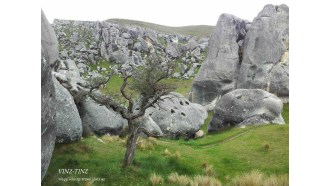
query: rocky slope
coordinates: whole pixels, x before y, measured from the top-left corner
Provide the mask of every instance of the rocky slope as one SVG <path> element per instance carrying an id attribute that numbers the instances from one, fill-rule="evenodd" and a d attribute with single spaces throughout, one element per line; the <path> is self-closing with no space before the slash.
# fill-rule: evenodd
<path id="1" fill-rule="evenodd" d="M 167 32 L 169 27 L 158 25 L 158 27 L 152 26 L 145 28 L 140 25 L 124 24 L 119 24 L 108 21 L 97 22 L 85 21 L 54 20 L 53 27 L 59 42 L 60 59 L 71 59 L 75 61 L 82 74 L 86 74 L 91 73 L 90 64 L 107 63 L 111 69 L 119 70 L 123 69 L 128 70 L 144 64 L 145 57 L 150 53 L 157 52 L 162 57 L 177 61 L 178 68 L 173 76 L 177 78 L 189 78 L 195 75 L 196 70 L 204 59 L 208 45 L 208 37 L 197 38 L 191 35 L 184 35 L 171 32 Z M 99 71 L 106 71 L 106 69 L 99 69 Z M 162 29 L 166 31 L 159 31 Z"/>

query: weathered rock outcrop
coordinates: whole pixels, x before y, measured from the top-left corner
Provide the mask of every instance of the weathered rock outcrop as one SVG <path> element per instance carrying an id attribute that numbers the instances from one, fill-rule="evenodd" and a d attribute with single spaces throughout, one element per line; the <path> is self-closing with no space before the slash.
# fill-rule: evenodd
<path id="1" fill-rule="evenodd" d="M 237 88 L 253 89 L 258 88 L 268 91 L 275 94 L 284 100 L 288 102 L 289 92 L 289 35 L 289 8 L 285 5 L 276 6 L 272 5 L 266 5 L 263 9 L 253 21 L 244 42 L 243 58 L 237 84 Z"/>
<path id="2" fill-rule="evenodd" d="M 181 56 L 179 55 L 181 55 L 179 50 L 175 44 L 174 43 L 170 43 L 166 48 L 166 51 L 171 57 L 176 58 Z"/>
<path id="3" fill-rule="evenodd" d="M 88 91 L 87 87 L 86 89 L 87 83 L 85 80 L 81 78 L 79 70 L 74 61 L 70 59 L 68 59 L 61 62 L 64 62 L 60 64 L 58 72 L 53 72 L 56 79 L 60 82 L 62 86 L 66 88 L 77 102 L 80 102 L 82 98 L 83 100 L 83 95 L 86 95 L 86 91 L 87 93 Z M 93 75 L 92 71 L 90 74 Z"/>
<path id="4" fill-rule="evenodd" d="M 146 115 L 149 115 L 153 120 L 161 129 L 165 136 L 190 136 L 195 134 L 203 124 L 208 115 L 206 109 L 201 105 L 189 102 L 185 97 L 180 94 L 176 93 L 172 93 L 162 97 L 158 105 L 155 105 L 155 107 L 148 108 L 146 111 Z"/>
<path id="5" fill-rule="evenodd" d="M 41 9 L 41 179 L 43 179 L 45 175 L 49 165 L 54 147 L 55 143 L 56 127 L 55 119 L 56 111 L 56 107 L 54 107 L 54 103 L 55 95 L 54 85 L 52 79 L 51 67 L 57 59 L 58 54 L 57 47 L 58 45 L 55 34 L 45 15 Z"/>
<path id="6" fill-rule="evenodd" d="M 104 106 L 101 106 L 93 101 L 92 99 L 88 98 L 81 103 L 78 108 L 81 117 L 84 130 L 84 135 L 89 134 L 87 133 L 93 132 L 98 135 L 103 135 L 107 133 L 114 134 L 119 134 L 121 131 L 126 121 L 127 124 L 127 121 L 123 119 L 120 115 L 112 110 L 109 109 Z"/>
<path id="7" fill-rule="evenodd" d="M 263 90 L 259 89 L 236 89 L 224 95 L 217 103 L 214 111 L 214 115 L 208 127 L 208 131 L 211 132 L 225 129 L 231 126 L 239 126 L 255 124 L 266 124 L 271 123 L 280 124 L 284 124 L 284 121 L 282 117 L 281 113 L 283 106 L 282 101 L 275 95 Z"/>
<path id="8" fill-rule="evenodd" d="M 192 101 L 204 105 L 211 103 L 214 99 L 236 88 L 237 73 L 238 73 L 240 66 L 240 56 L 239 52 L 242 41 L 246 33 L 246 22 L 243 20 L 229 14 L 222 14 L 219 18 L 215 29 L 209 41 L 209 51 L 206 58 L 194 80 L 189 98 Z"/>
<path id="9" fill-rule="evenodd" d="M 192 36 L 188 36 L 173 34 L 172 35 L 137 26 L 130 26 L 118 24 L 108 21 L 97 22 L 89 21 L 79 21 L 59 20 L 55 19 L 53 25 L 59 41 L 60 49 L 60 59 L 65 60 L 70 59 L 74 61 L 78 64 L 97 64 L 100 62 L 108 61 L 110 65 L 114 66 L 114 63 L 122 64 L 121 68 L 131 64 L 138 65 L 144 65 L 145 56 L 155 52 L 163 58 L 170 58 L 180 63 L 184 63 L 189 66 L 193 63 L 200 63 L 204 58 L 208 42 L 208 38 L 203 38 L 197 42 Z M 178 78 L 187 78 L 192 77 L 196 74 L 191 72 L 184 74 L 179 74 Z M 88 73 L 87 68 L 79 70 Z M 179 59 L 184 57 L 184 61 Z"/>
<path id="10" fill-rule="evenodd" d="M 209 41 L 209 52 L 199 72 L 194 80 L 189 97 L 190 101 L 205 105 L 209 104 L 215 99 L 230 91 L 238 88 L 247 89 L 263 89 L 275 94 L 287 103 L 289 96 L 289 9 L 286 5 L 275 6 L 267 4 L 264 8 L 253 21 L 252 23 L 247 22 L 228 14 L 222 14 L 219 19 L 216 28 Z"/>
<path id="11" fill-rule="evenodd" d="M 64 88 L 54 77 L 53 79 L 55 86 L 55 93 L 56 99 L 55 103 L 56 109 L 56 118 L 55 116 L 57 130 L 56 131 L 56 142 L 59 143 L 68 143 L 80 140 L 80 139 L 82 135 L 82 124 L 77 107 L 76 106 L 73 98 L 66 88 Z"/>

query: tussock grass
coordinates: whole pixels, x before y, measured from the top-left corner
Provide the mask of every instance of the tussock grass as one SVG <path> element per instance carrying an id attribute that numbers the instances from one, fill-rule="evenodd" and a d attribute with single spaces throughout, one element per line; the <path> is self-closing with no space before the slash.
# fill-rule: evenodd
<path id="1" fill-rule="evenodd" d="M 175 172 L 176 173 L 171 173 L 168 177 L 168 179 L 169 183 L 174 184 L 181 186 L 220 186 L 222 185 L 220 181 L 214 177 L 212 176 L 196 175 L 195 177 L 191 178 L 185 175 L 179 175 L 179 174 Z"/>
<path id="2" fill-rule="evenodd" d="M 278 176 L 272 175 L 270 176 L 264 180 L 264 181 L 263 185 L 268 186 L 288 186 L 289 184 L 289 179 L 288 175 L 284 175 Z"/>
<path id="3" fill-rule="evenodd" d="M 88 181 L 84 183 L 84 186 L 93 186 L 94 181 Z"/>
<path id="4" fill-rule="evenodd" d="M 178 151 L 176 151 L 172 156 L 174 159 L 179 160 L 181 156 L 180 152 Z"/>
<path id="5" fill-rule="evenodd" d="M 166 148 L 163 153 L 163 155 L 167 157 L 171 156 L 171 152 Z"/>
<path id="6" fill-rule="evenodd" d="M 284 175 L 276 176 L 277 175 L 265 176 L 264 174 L 257 170 L 252 170 L 252 171 L 241 175 L 237 177 L 232 180 L 232 186 L 288 186 L 289 184 L 288 175 Z"/>
<path id="7" fill-rule="evenodd" d="M 179 175 L 179 174 L 175 172 L 176 173 L 171 173 L 168 177 L 168 179 L 169 183 L 174 184 L 176 184 L 180 186 L 188 186 L 190 185 L 192 181 L 188 176 L 184 175 Z"/>
<path id="8" fill-rule="evenodd" d="M 164 156 L 167 157 L 171 158 L 175 160 L 179 160 L 181 156 L 181 153 L 179 151 L 175 151 L 175 153 L 172 153 L 166 148 L 163 153 Z"/>
<path id="9" fill-rule="evenodd" d="M 250 172 L 237 177 L 233 180 L 233 185 L 236 186 L 262 186 L 263 180 L 263 176 L 264 176 L 261 172 L 257 170 L 254 170 Z"/>
<path id="10" fill-rule="evenodd" d="M 153 173 L 151 174 L 149 179 L 151 183 L 153 186 L 160 185 L 163 183 L 164 183 L 164 181 L 161 175 L 157 175 L 156 173 Z"/>
<path id="11" fill-rule="evenodd" d="M 191 182 L 191 186 L 222 186 L 221 182 L 217 179 L 213 177 L 209 176 L 206 176 L 198 175 L 194 177 L 193 182 Z"/>
<path id="12" fill-rule="evenodd" d="M 152 150 L 156 147 L 154 146 L 157 145 L 156 139 L 151 137 L 147 138 L 138 138 L 137 145 L 138 149 L 143 150 L 141 151 L 148 150 Z"/>
<path id="13" fill-rule="evenodd" d="M 100 139 L 104 140 L 103 141 L 103 142 L 108 143 L 117 143 L 121 145 L 121 146 L 125 146 L 127 141 L 126 142 L 127 138 L 125 137 L 126 138 L 122 138 L 116 135 L 114 136 L 106 134 L 107 135 L 103 135 Z"/>
<path id="14" fill-rule="evenodd" d="M 214 169 L 213 165 L 203 164 L 202 167 L 203 169 L 202 170 L 204 174 L 204 175 L 209 176 L 214 176 L 212 177 L 216 176 L 216 173 Z"/>

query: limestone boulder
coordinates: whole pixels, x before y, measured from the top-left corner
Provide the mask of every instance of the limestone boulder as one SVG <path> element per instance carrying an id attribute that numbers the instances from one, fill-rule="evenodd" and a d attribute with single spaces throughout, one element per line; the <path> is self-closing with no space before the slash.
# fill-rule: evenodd
<path id="1" fill-rule="evenodd" d="M 289 8 L 285 5 L 276 6 L 274 5 L 266 5 L 263 9 L 253 21 L 246 36 L 244 43 L 243 58 L 238 79 L 237 86 L 238 88 L 251 89 L 263 89 L 275 94 L 284 100 L 288 100 L 289 94 Z"/>
<path id="2" fill-rule="evenodd" d="M 55 119 L 57 128 L 56 131 L 56 143 L 68 143 L 80 140 L 80 139 L 82 135 L 82 124 L 78 110 L 76 106 L 73 98 L 66 88 L 64 88 L 54 77 L 53 79 L 55 86 L 55 92 L 56 100 L 55 98 L 56 115 Z"/>
<path id="3" fill-rule="evenodd" d="M 53 65 L 57 59 L 58 55 L 58 44 L 55 33 L 53 29 L 49 23 L 43 11 L 41 9 L 41 180 L 43 179 L 47 171 L 52 155 L 55 143 L 56 133 L 56 124 L 55 120 L 56 112 L 56 107 L 54 106 L 55 98 L 55 90 L 52 78 L 51 65 Z"/>
<path id="4" fill-rule="evenodd" d="M 263 90 L 259 89 L 236 89 L 226 94 L 222 97 L 218 101 L 215 106 L 214 115 L 208 127 L 209 132 L 217 131 L 226 129 L 231 126 L 259 125 L 272 123 L 277 124 L 285 124 L 285 123 L 281 114 L 283 106 L 282 101 L 275 95 Z"/>
<path id="5" fill-rule="evenodd" d="M 84 135 L 86 135 L 92 133 L 92 132 L 98 135 L 103 135 L 107 133 L 115 135 L 120 134 L 124 124 L 128 122 L 122 118 L 119 114 L 108 108 L 104 106 L 102 106 L 94 102 L 92 99 L 89 98 L 80 103 L 78 107 L 82 122 Z"/>
<path id="6" fill-rule="evenodd" d="M 146 112 L 160 128 L 165 136 L 190 136 L 195 134 L 203 124 L 208 115 L 206 109 L 201 105 L 189 102 L 185 97 L 180 94 L 176 93 L 172 93 L 162 97 L 158 105 L 155 105 L 155 107 L 147 108 Z"/>
<path id="7" fill-rule="evenodd" d="M 181 55 L 179 50 L 175 44 L 173 43 L 169 43 L 166 48 L 166 53 L 170 55 L 171 57 L 176 58 L 180 57 L 180 55 Z"/>
<path id="8" fill-rule="evenodd" d="M 198 44 L 194 39 L 190 39 L 192 40 L 189 40 L 186 46 L 186 49 L 189 50 L 194 50 L 198 45 Z"/>
<path id="9" fill-rule="evenodd" d="M 158 137 L 163 136 L 163 133 L 159 126 L 157 125 L 149 115 L 146 115 L 137 119 L 139 120 L 137 121 L 140 125 L 140 127 L 145 129 L 147 132 L 148 133 L 144 133 L 148 136 L 154 136 Z"/>
<path id="10" fill-rule="evenodd" d="M 210 103 L 219 96 L 223 95 L 228 92 L 236 88 L 236 82 L 240 65 L 239 47 L 238 42 L 243 39 L 246 33 L 245 21 L 230 14 L 222 14 L 219 18 L 216 26 L 214 32 L 213 32 L 209 41 L 209 51 L 206 58 L 201 67 L 193 82 L 189 99 L 193 102 L 205 105 Z"/>
<path id="11" fill-rule="evenodd" d="M 115 61 L 115 62 L 119 64 L 123 64 L 129 61 L 129 59 L 128 54 L 121 50 L 120 50 L 113 52 L 110 58 L 111 59 Z"/>

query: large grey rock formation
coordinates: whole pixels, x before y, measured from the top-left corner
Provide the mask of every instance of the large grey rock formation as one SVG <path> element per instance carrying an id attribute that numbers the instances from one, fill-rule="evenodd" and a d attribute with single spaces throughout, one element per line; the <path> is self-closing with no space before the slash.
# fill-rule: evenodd
<path id="1" fill-rule="evenodd" d="M 54 147 L 55 141 L 56 127 L 55 118 L 56 112 L 56 108 L 54 105 L 55 94 L 54 85 L 52 80 L 51 67 L 57 59 L 58 55 L 57 47 L 58 45 L 55 34 L 46 17 L 41 9 L 41 179 L 43 179 L 45 175 L 49 165 Z"/>
<path id="2" fill-rule="evenodd" d="M 146 115 L 149 115 L 153 120 L 161 129 L 164 135 L 171 136 L 176 136 L 185 135 L 189 136 L 195 133 L 203 124 L 208 115 L 206 109 L 201 105 L 189 102 L 185 97 L 180 94 L 176 93 L 172 93 L 162 97 L 160 103 L 159 101 L 159 106 L 155 104 L 155 107 L 151 107 L 146 110 Z"/>
<path id="3" fill-rule="evenodd" d="M 102 135 L 107 133 L 114 134 L 119 134 L 121 131 L 126 121 L 127 124 L 127 121 L 123 119 L 120 115 L 112 110 L 110 110 L 104 106 L 101 106 L 93 101 L 92 99 L 88 98 L 81 103 L 78 108 L 82 121 L 83 126 L 84 134 L 89 134 L 87 133 L 93 132 L 98 135 Z"/>
<path id="4" fill-rule="evenodd" d="M 214 100 L 230 91 L 238 88 L 251 89 L 261 89 L 266 90 L 278 96 L 286 103 L 289 97 L 289 27 L 288 23 L 289 19 L 289 8 L 285 5 L 276 6 L 267 4 L 264 8 L 253 21 L 252 23 L 242 20 L 231 15 L 225 14 L 221 15 L 218 21 L 216 28 L 209 41 L 209 52 L 199 72 L 194 80 L 189 97 L 190 101 L 206 105 Z"/>
<path id="5" fill-rule="evenodd" d="M 288 57 L 289 47 L 289 8 L 285 5 L 276 6 L 272 5 L 266 5 L 263 9 L 253 21 L 244 42 L 243 58 L 237 84 L 237 88 L 241 88 L 252 89 L 259 88 L 273 93 L 287 101 L 289 96 L 289 61 Z"/>
<path id="6" fill-rule="evenodd" d="M 236 89 L 224 95 L 217 103 L 214 111 L 214 115 L 208 127 L 208 131 L 211 132 L 225 129 L 231 126 L 235 126 L 236 125 L 240 126 L 244 125 L 261 124 L 275 123 L 276 124 L 285 124 L 281 114 L 283 106 L 282 101 L 275 95 L 263 90 L 259 89 Z"/>
<path id="7" fill-rule="evenodd" d="M 220 95 L 222 95 L 236 88 L 236 83 L 237 75 L 240 66 L 239 45 L 238 43 L 243 40 L 246 33 L 245 21 L 229 14 L 222 14 L 219 18 L 215 29 L 209 41 L 209 51 L 206 58 L 194 80 L 189 98 L 192 101 L 203 105 L 207 105 Z"/>
<path id="8" fill-rule="evenodd" d="M 53 79 L 55 86 L 55 92 L 56 100 L 55 104 L 56 108 L 56 117 L 55 117 L 57 129 L 56 132 L 56 142 L 59 143 L 68 143 L 80 140 L 80 139 L 82 135 L 82 124 L 77 107 L 76 106 L 73 98 L 66 88 L 64 88 L 54 77 Z"/>

